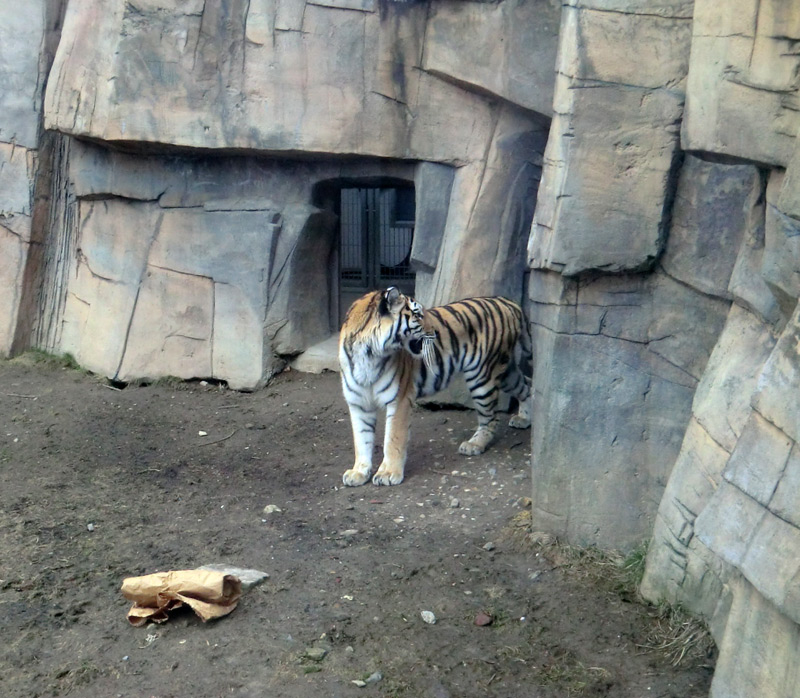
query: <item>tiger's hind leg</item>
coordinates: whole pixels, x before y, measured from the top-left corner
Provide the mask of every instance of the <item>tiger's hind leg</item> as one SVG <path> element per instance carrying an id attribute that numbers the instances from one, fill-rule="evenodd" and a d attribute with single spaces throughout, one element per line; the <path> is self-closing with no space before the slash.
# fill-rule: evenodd
<path id="1" fill-rule="evenodd" d="M 495 415 L 499 396 L 499 387 L 497 381 L 493 377 L 486 381 L 480 374 L 476 376 L 466 376 L 467 384 L 478 415 L 478 428 L 472 436 L 461 444 L 459 448 L 459 454 L 470 456 L 483 453 L 495 438 L 498 422 Z"/>
<path id="2" fill-rule="evenodd" d="M 501 386 L 503 391 L 518 400 L 519 404 L 518 412 L 509 419 L 509 426 L 516 429 L 525 429 L 531 426 L 531 405 L 532 395 L 530 378 L 523 373 L 513 360 L 501 377 Z"/>
<path id="3" fill-rule="evenodd" d="M 531 409 L 530 398 L 519 402 L 519 407 L 518 412 L 510 417 L 509 422 L 509 426 L 516 429 L 525 429 L 531 427 Z"/>

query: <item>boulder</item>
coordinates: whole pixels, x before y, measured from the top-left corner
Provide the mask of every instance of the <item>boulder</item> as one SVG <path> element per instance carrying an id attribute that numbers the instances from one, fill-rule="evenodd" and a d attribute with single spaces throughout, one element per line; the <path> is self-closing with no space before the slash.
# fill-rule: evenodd
<path id="1" fill-rule="evenodd" d="M 670 190 L 677 172 L 678 128 L 683 108 L 682 81 L 686 73 L 691 24 L 690 13 L 664 16 L 632 6 L 618 13 L 582 6 L 566 6 L 563 12 L 552 127 L 545 154 L 545 167 L 528 250 L 529 263 L 533 269 L 551 269 L 570 276 L 591 270 L 610 272 L 636 271 L 651 268 L 664 246 Z"/>
<path id="2" fill-rule="evenodd" d="M 24 150 L 34 150 L 38 147 L 41 106 L 40 51 L 45 38 L 47 2 L 43 0 L 32 0 L 25 3 L 3 3 L 0 7 L 0 144 L 11 144 Z M 23 178 L 20 183 L 28 181 Z"/>
<path id="3" fill-rule="evenodd" d="M 733 600 L 724 633 L 719 644 L 720 651 L 709 698 L 750 698 L 754 696 L 774 696 L 778 698 L 792 698 L 800 681 L 800 666 L 797 661 L 797 647 L 800 642 L 800 626 L 785 616 L 746 580 L 740 577 L 731 582 Z"/>
<path id="4" fill-rule="evenodd" d="M 665 271 L 678 280 L 706 293 L 730 299 L 729 285 L 737 257 L 730 254 L 720 254 L 719 250 L 738 250 L 749 228 L 750 221 L 744 202 L 761 193 L 761 178 L 758 169 L 752 165 L 732 165 L 705 161 L 687 154 L 681 167 L 669 229 L 669 244 L 660 261 Z"/>
<path id="5" fill-rule="evenodd" d="M 793 47 L 800 38 L 800 7 L 777 0 L 762 2 L 742 0 L 721 4 L 713 0 L 696 0 L 692 27 L 691 60 L 686 89 L 686 115 L 682 125 L 681 141 L 684 149 L 711 152 L 775 166 L 787 166 L 794 149 L 794 140 L 800 121 L 796 105 L 796 77 L 800 59 Z"/>
<path id="6" fill-rule="evenodd" d="M 602 276 L 571 280 L 535 271 L 531 276 L 530 294 L 535 352 L 535 379 L 533 442 L 534 491 L 532 512 L 534 529 L 549 531 L 574 543 L 631 549 L 652 530 L 655 515 L 689 420 L 693 393 L 727 316 L 728 303 L 700 293 L 661 274 L 646 276 Z"/>

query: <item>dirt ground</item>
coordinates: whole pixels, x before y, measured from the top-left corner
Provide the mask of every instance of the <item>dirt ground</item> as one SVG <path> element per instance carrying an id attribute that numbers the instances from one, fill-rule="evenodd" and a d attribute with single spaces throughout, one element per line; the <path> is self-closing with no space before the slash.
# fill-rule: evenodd
<path id="1" fill-rule="evenodd" d="M 96 377 L 57 364 L 25 358 L 0 363 L 0 631 L 0 694 L 6 698 L 42 696 L 197 698 L 224 696 L 353 696 L 553 698 L 586 696 L 694 698 L 708 693 L 714 659 L 702 655 L 674 667 L 665 654 L 648 650 L 657 612 L 571 563 L 558 546 L 520 545 L 519 536 L 531 487 L 529 433 L 503 428 L 499 441 L 480 457 L 459 457 L 457 444 L 471 433 L 474 417 L 468 411 L 416 409 L 405 483 L 395 487 L 343 488 L 340 477 L 352 459 L 350 428 L 337 376 L 284 373 L 262 391 L 241 394 L 216 385 L 172 381 L 115 389 Z M 219 562 L 266 571 L 270 578 L 245 594 L 232 615 L 204 624 L 189 611 L 177 611 L 165 625 L 129 626 L 120 586 L 124 577 Z M 494 622 L 482 628 L 473 622 L 484 611 Z M 327 652 L 321 660 L 305 656 L 311 648 Z M 421 611 L 435 613 L 435 625 L 423 622 Z M 264 514 L 270 503 L 282 511 Z"/>

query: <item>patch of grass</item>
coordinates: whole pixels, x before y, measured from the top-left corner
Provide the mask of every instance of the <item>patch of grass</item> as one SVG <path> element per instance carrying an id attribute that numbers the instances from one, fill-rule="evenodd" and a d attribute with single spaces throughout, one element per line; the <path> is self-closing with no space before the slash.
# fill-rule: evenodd
<path id="1" fill-rule="evenodd" d="M 609 671 L 601 667 L 587 667 L 579 661 L 571 652 L 564 650 L 554 654 L 552 658 L 535 671 L 536 681 L 542 685 L 557 686 L 564 696 L 573 696 L 582 694 L 587 688 L 601 684 L 608 684 L 610 677 Z"/>
<path id="2" fill-rule="evenodd" d="M 549 560 L 551 564 L 584 582 L 609 591 L 624 600 L 655 608 L 655 623 L 645 642 L 639 645 L 643 649 L 661 654 L 675 667 L 687 661 L 704 664 L 712 661 L 715 650 L 715 644 L 705 623 L 700 619 L 693 616 L 680 606 L 664 602 L 656 607 L 646 602 L 638 592 L 645 570 L 649 541 L 644 541 L 625 557 L 617 551 L 566 545 L 543 533 L 532 532 L 532 519 L 529 509 L 515 515 L 505 531 L 505 537 L 518 547 L 536 549 Z"/>
<path id="3" fill-rule="evenodd" d="M 382 694 L 388 698 L 398 698 L 407 694 L 407 692 L 411 689 L 411 685 L 407 682 L 397 678 L 390 677 L 384 679 L 380 685 Z"/>
<path id="4" fill-rule="evenodd" d="M 622 568 L 623 578 L 622 582 L 625 589 L 632 590 L 637 592 L 644 576 L 646 560 L 650 541 L 646 540 L 641 543 L 632 551 L 625 558 L 622 563 Z"/>
<path id="5" fill-rule="evenodd" d="M 574 546 L 561 543 L 551 534 L 533 531 L 531 513 L 529 509 L 525 509 L 514 516 L 504 532 L 503 538 L 510 541 L 517 549 L 535 549 L 541 552 L 555 567 L 563 569 L 580 578 L 612 590 L 627 600 L 638 599 L 638 587 L 643 577 L 648 547 L 648 541 L 643 542 L 626 556 L 614 550 L 602 550 L 598 548 Z"/>
<path id="6" fill-rule="evenodd" d="M 678 666 L 687 661 L 703 664 L 710 662 L 716 650 L 716 646 L 706 625 L 700 620 L 690 614 L 680 606 L 662 602 L 656 609 L 656 621 L 644 644 L 640 645 L 643 649 L 661 654 L 674 666 Z"/>
<path id="7" fill-rule="evenodd" d="M 176 376 L 168 375 L 170 376 L 163 376 L 145 383 L 147 385 L 160 386 L 164 387 L 179 388 L 186 387 L 186 381 L 183 379 Z"/>
<path id="8" fill-rule="evenodd" d="M 39 349 L 31 349 L 11 359 L 10 362 L 26 365 L 34 365 L 43 366 L 51 368 L 59 368 L 89 373 L 81 367 L 77 361 L 71 354 L 67 353 L 60 355 L 53 354 Z"/>

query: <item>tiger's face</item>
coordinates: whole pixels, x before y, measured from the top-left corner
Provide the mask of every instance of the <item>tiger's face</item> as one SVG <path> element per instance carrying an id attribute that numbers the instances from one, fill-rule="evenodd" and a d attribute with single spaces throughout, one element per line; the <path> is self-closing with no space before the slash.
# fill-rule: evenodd
<path id="1" fill-rule="evenodd" d="M 403 347 L 413 355 L 418 357 L 422 354 L 423 340 L 426 335 L 424 327 L 424 309 L 422 305 L 413 298 L 408 297 L 407 307 L 409 315 L 407 322 L 407 326 L 405 335 L 403 339 Z"/>
<path id="2" fill-rule="evenodd" d="M 423 332 L 422 320 L 425 309 L 412 297 L 406 295 L 394 286 L 382 291 L 372 292 L 357 300 L 349 310 L 342 329 L 342 337 L 346 339 L 349 346 L 361 345 L 368 357 L 381 356 L 403 349 L 417 355 L 421 347 Z"/>
<path id="3" fill-rule="evenodd" d="M 384 292 L 380 312 L 384 313 L 388 312 L 394 320 L 392 344 L 396 348 L 402 348 L 417 356 L 421 353 L 422 341 L 425 333 L 423 325 L 424 309 L 422 305 L 411 296 L 401 293 L 396 287 L 391 287 Z"/>

